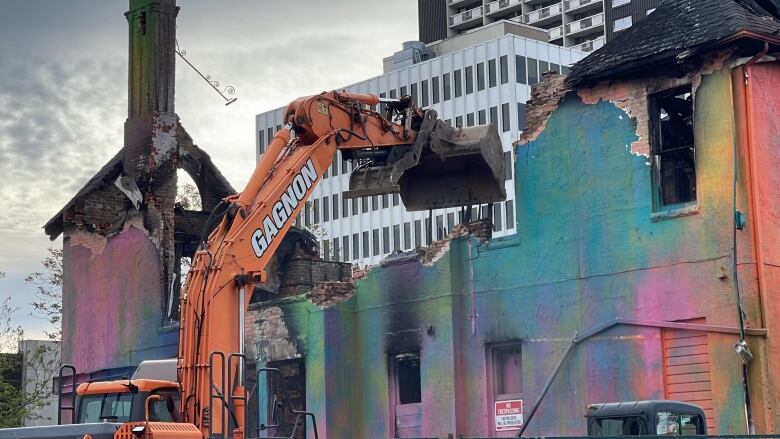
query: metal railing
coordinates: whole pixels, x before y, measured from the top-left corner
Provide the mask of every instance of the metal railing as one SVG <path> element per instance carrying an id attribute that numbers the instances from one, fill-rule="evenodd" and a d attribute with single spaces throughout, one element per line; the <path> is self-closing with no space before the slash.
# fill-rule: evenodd
<path id="1" fill-rule="evenodd" d="M 525 22 L 530 24 L 543 19 L 554 16 L 560 15 L 562 11 L 561 4 L 557 3 L 538 10 L 533 11 L 525 15 Z"/>

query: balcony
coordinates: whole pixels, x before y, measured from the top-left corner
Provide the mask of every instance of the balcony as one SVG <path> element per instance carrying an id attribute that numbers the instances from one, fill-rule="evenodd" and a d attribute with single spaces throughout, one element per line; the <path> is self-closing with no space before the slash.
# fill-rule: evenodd
<path id="1" fill-rule="evenodd" d="M 592 33 L 603 32 L 604 16 L 603 12 L 602 12 L 565 25 L 567 37 L 574 37 L 583 36 Z"/>
<path id="2" fill-rule="evenodd" d="M 482 0 L 448 0 L 448 5 L 452 7 L 460 8 L 469 6 L 473 4 L 480 4 Z"/>
<path id="3" fill-rule="evenodd" d="M 559 26 L 549 30 L 549 40 L 552 41 L 559 39 L 563 37 L 563 26 Z"/>
<path id="4" fill-rule="evenodd" d="M 557 21 L 561 20 L 562 7 L 560 3 L 558 3 L 547 7 L 533 11 L 525 15 L 524 23 L 539 27 Z"/>
<path id="5" fill-rule="evenodd" d="M 483 7 L 482 6 L 456 14 L 450 17 L 450 27 L 457 30 L 468 28 L 476 24 L 481 24 L 483 13 Z"/>
<path id="6" fill-rule="evenodd" d="M 485 12 L 487 16 L 491 16 L 496 18 L 500 18 L 504 14 L 509 14 L 517 11 L 522 8 L 522 0 L 496 0 L 498 1 L 493 1 L 487 4 Z"/>
<path id="7" fill-rule="evenodd" d="M 573 49 L 579 50 L 583 52 L 591 52 L 596 50 L 604 46 L 605 42 L 605 36 L 601 36 L 595 39 L 587 41 L 578 45 L 572 46 L 572 50 Z"/>
<path id="8" fill-rule="evenodd" d="M 581 13 L 586 11 L 590 9 L 601 9 L 602 5 L 602 0 L 564 0 L 564 11 L 568 13 Z"/>

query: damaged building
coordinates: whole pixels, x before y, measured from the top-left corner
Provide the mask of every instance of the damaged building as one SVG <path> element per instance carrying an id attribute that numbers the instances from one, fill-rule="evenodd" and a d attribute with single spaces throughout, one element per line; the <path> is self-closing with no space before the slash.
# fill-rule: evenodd
<path id="1" fill-rule="evenodd" d="M 568 77 L 550 74 L 534 89 L 528 110 L 528 128 L 515 147 L 516 236 L 485 239 L 462 229 L 427 249 L 393 255 L 349 283 L 324 284 L 309 292 L 270 298 L 252 305 L 246 336 L 260 365 L 281 367 L 295 392 L 295 406 L 316 413 L 320 435 L 331 437 L 415 437 L 514 436 L 518 431 L 497 431 L 496 402 L 523 399 L 527 436 L 584 435 L 587 404 L 664 398 L 690 402 L 703 407 L 711 434 L 746 433 L 748 419 L 757 432 L 776 432 L 780 371 L 771 364 L 780 358 L 774 318 L 779 317 L 780 161 L 780 99 L 776 89 L 780 76 L 780 11 L 775 0 L 680 0 L 666 4 L 576 65 Z M 272 423 L 273 394 L 260 394 L 258 413 L 262 423 Z M 533 418 L 527 418 L 549 381 L 551 386 Z"/>

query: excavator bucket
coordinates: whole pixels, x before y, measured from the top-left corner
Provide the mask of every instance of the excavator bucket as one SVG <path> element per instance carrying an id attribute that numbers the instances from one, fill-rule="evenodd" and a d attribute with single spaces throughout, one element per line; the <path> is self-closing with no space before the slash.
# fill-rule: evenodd
<path id="1" fill-rule="evenodd" d="M 391 153 L 385 166 L 363 166 L 355 170 L 350 177 L 350 189 L 345 196 L 354 197 L 399 192 L 407 211 L 417 211 L 450 207 L 468 206 L 503 201 L 506 197 L 504 171 L 503 149 L 497 129 L 494 124 L 463 128 L 455 128 L 438 119 L 435 110 L 427 110 L 414 144 L 409 147 L 399 147 Z"/>

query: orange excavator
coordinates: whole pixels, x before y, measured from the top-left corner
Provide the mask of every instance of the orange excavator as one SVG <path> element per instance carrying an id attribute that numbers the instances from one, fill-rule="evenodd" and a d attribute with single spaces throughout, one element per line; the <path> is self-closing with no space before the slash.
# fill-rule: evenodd
<path id="1" fill-rule="evenodd" d="M 224 199 L 216 206 L 207 223 L 207 230 L 216 225 L 195 256 L 182 291 L 178 364 L 178 382 L 147 380 L 142 382 L 120 381 L 82 385 L 79 393 L 110 395 L 128 392 L 129 386 L 144 386 L 144 418 L 120 418 L 113 438 L 246 438 L 245 419 L 247 396 L 245 388 L 244 319 L 254 286 L 266 280 L 265 267 L 339 150 L 346 159 L 360 163 L 350 177 L 350 188 L 345 197 L 358 197 L 398 192 L 407 210 L 420 210 L 490 203 L 505 200 L 503 151 L 496 126 L 453 127 L 438 119 L 436 111 L 419 109 L 410 97 L 386 99 L 373 95 L 333 92 L 296 99 L 287 107 L 284 128 L 276 133 L 242 193 Z M 172 399 L 152 389 L 156 383 L 170 392 L 171 384 L 178 385 L 178 413 L 160 416 L 166 407 L 171 411 Z M 316 422 L 312 413 L 297 412 L 304 420 L 310 416 L 316 436 Z M 27 437 L 60 437 L 44 435 Z"/>

